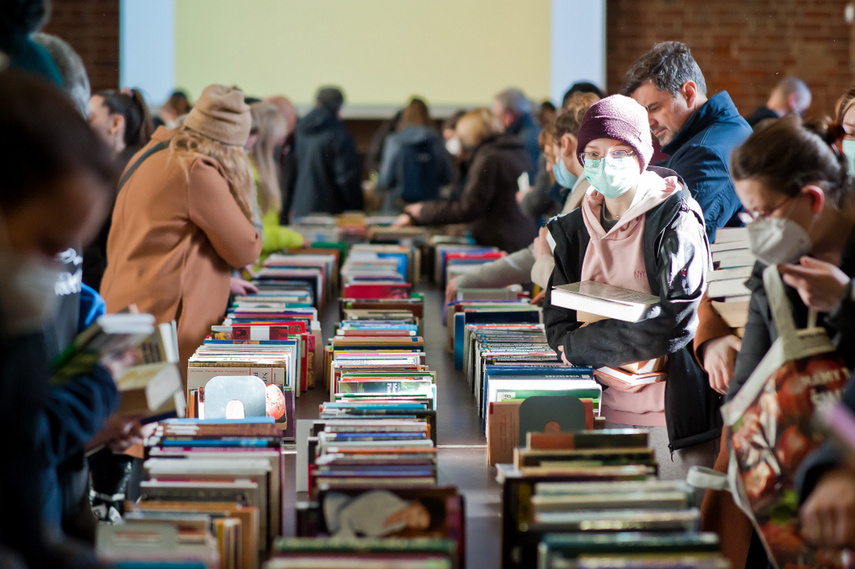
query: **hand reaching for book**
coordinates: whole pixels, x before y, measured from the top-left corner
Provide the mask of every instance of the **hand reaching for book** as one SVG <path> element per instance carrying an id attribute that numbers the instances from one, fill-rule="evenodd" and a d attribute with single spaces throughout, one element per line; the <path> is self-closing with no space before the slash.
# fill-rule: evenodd
<path id="1" fill-rule="evenodd" d="M 783 264 L 778 266 L 783 282 L 790 286 L 796 288 L 803 302 L 812 309 L 826 313 L 831 312 L 843 296 L 846 291 L 850 281 L 849 277 L 836 265 L 805 256 L 802 256 L 798 265 L 792 264 Z"/>
<path id="2" fill-rule="evenodd" d="M 128 368 L 137 364 L 141 358 L 140 350 L 136 348 L 132 348 L 121 352 L 110 354 L 102 358 L 99 362 L 111 375 L 115 379 L 120 378 Z"/>
<path id="3" fill-rule="evenodd" d="M 839 467 L 826 472 L 819 480 L 811 493 L 800 509 L 800 521 L 805 539 L 818 546 L 832 548 L 855 548 L 855 472 L 845 467 Z"/>
<path id="4" fill-rule="evenodd" d="M 245 280 L 235 277 L 231 277 L 230 282 L 230 293 L 236 296 L 245 296 L 249 294 L 253 294 L 258 293 L 258 288 L 253 284 Z"/>
<path id="5" fill-rule="evenodd" d="M 730 334 L 709 340 L 702 345 L 700 351 L 703 367 L 709 376 L 709 382 L 712 389 L 721 394 L 725 394 L 729 383 L 733 375 L 736 357 L 741 347 L 741 340 L 735 335 Z"/>
<path id="6" fill-rule="evenodd" d="M 146 437 L 152 433 L 156 424 L 140 425 L 141 416 L 134 416 L 114 414 L 110 416 L 102 429 L 87 443 L 86 448 L 90 451 L 105 446 L 114 452 L 123 452 L 132 446 L 142 443 Z"/>

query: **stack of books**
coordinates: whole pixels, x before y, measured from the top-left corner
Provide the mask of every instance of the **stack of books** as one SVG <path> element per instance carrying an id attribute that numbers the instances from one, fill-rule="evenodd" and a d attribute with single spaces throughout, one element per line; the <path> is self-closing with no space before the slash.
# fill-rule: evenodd
<path id="1" fill-rule="evenodd" d="M 269 296 L 271 301 L 277 300 L 297 302 L 303 299 L 288 299 L 283 295 L 276 296 L 278 292 L 309 291 L 312 305 L 322 308 L 336 291 L 336 286 L 339 278 L 338 271 L 338 256 L 330 250 L 303 249 L 292 252 L 272 254 L 266 259 L 254 280 L 259 289 L 258 296 Z"/>
<path id="2" fill-rule="evenodd" d="M 228 560 L 223 561 L 218 543 L 209 529 L 214 523 L 212 517 L 207 515 L 181 514 L 174 519 L 160 520 L 154 517 L 142 521 L 129 516 L 128 523 L 117 525 L 100 524 L 96 530 L 96 549 L 99 561 L 117 569 L 161 568 L 166 569 L 223 569 L 228 567 L 249 568 L 255 566 L 230 564 Z M 222 527 L 231 525 L 223 522 Z"/>
<path id="3" fill-rule="evenodd" d="M 551 297 L 553 305 L 575 311 L 577 321 L 588 324 L 607 319 L 614 319 L 629 322 L 638 322 L 657 316 L 659 312 L 658 304 L 660 300 L 657 296 L 620 287 L 592 281 L 582 281 L 553 287 Z M 665 369 L 667 358 L 662 357 L 642 362 L 634 362 L 616 367 L 603 366 L 595 371 L 597 379 L 608 385 L 618 382 L 632 387 L 636 387 L 665 380 Z"/>
<path id="4" fill-rule="evenodd" d="M 529 433 L 525 448 L 516 449 L 514 465 L 498 469 L 503 486 L 503 567 L 578 567 L 580 561 L 587 567 L 722 567 L 717 538 L 713 535 L 699 533 L 699 511 L 693 502 L 693 490 L 683 481 L 657 481 L 657 463 L 643 430 L 622 429 L 565 433 Z"/>
<path id="5" fill-rule="evenodd" d="M 711 300 L 713 307 L 741 339 L 747 321 L 751 292 L 745 283 L 751 276 L 757 259 L 749 250 L 747 228 L 723 228 L 716 231 L 716 241 L 710 245 L 715 270 L 708 274 L 708 285 L 706 293 Z"/>
<path id="6" fill-rule="evenodd" d="M 455 369 L 463 369 L 467 344 L 466 330 L 469 325 L 480 324 L 519 324 L 536 325 L 542 321 L 542 312 L 540 307 L 532 305 L 524 298 L 501 301 L 485 300 L 468 300 L 454 301 L 447 306 L 448 319 L 447 324 L 449 343 L 454 353 L 454 361 Z"/>
<path id="7" fill-rule="evenodd" d="M 270 417 L 238 420 L 216 420 L 178 419 L 162 422 L 146 443 L 150 458 L 143 464 L 144 475 L 139 503 L 127 503 L 126 519 L 130 522 L 170 521 L 180 528 L 190 520 L 196 520 L 200 531 L 206 529 L 216 536 L 223 567 L 249 568 L 258 566 L 259 552 L 268 551 L 272 539 L 283 533 L 283 499 L 284 465 L 282 451 L 283 434 Z"/>
<path id="8" fill-rule="evenodd" d="M 487 247 L 451 242 L 453 243 L 439 243 L 435 244 L 432 251 L 433 259 L 433 281 L 444 289 L 448 279 L 475 270 L 481 265 L 506 255 L 495 247 Z"/>
<path id="9" fill-rule="evenodd" d="M 368 569 L 394 568 L 399 569 L 461 569 L 456 541 L 431 538 L 412 538 L 404 540 L 393 540 L 378 538 L 348 539 L 283 538 L 275 542 L 273 557 L 263 565 L 264 569 L 315 569 L 319 568 Z"/>

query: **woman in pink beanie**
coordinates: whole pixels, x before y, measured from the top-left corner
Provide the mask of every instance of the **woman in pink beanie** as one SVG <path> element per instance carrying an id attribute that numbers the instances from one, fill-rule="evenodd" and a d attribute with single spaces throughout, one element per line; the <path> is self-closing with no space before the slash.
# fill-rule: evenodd
<path id="1" fill-rule="evenodd" d="M 243 148 L 249 136 L 251 123 L 250 110 L 240 91 L 219 85 L 206 87 L 180 129 L 173 131 L 161 127 L 153 135 L 150 142 L 131 159 L 121 179 L 107 247 L 108 265 L 100 288 L 110 313 L 135 303 L 141 311 L 155 315 L 158 323 L 177 320 L 181 372 L 186 376 L 187 360 L 209 332 L 211 326 L 220 323 L 226 308 L 230 289 L 230 271 L 256 262 L 263 243 L 253 224 L 252 204 L 255 199 L 251 166 Z"/>
<path id="2" fill-rule="evenodd" d="M 615 427 L 635 426 L 648 430 L 663 478 L 683 478 L 691 464 L 712 465 L 721 428 L 717 397 L 687 349 L 696 328 L 696 310 L 704 288 L 710 258 L 701 211 L 675 172 L 649 166 L 653 150 L 646 109 L 630 98 L 617 95 L 598 101 L 587 111 L 579 131 L 577 153 L 591 187 L 580 208 L 550 221 L 547 227 L 554 241 L 555 266 L 547 290 L 543 313 L 550 345 L 561 353 L 565 362 L 585 366 L 617 368 L 629 364 L 667 357 L 665 381 L 633 387 L 616 380 L 606 379 L 601 409 L 609 425 Z M 660 299 L 648 318 L 635 323 L 608 319 L 585 323 L 579 321 L 576 311 L 552 305 L 551 286 L 582 281 L 594 281 L 654 295 Z"/>

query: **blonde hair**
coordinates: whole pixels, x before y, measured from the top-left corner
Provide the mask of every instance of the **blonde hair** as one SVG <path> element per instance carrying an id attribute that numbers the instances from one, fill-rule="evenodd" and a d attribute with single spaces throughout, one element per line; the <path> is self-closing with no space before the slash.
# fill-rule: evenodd
<path id="1" fill-rule="evenodd" d="M 555 136 L 560 137 L 567 133 L 577 137 L 580 130 L 582 121 L 586 113 L 591 106 L 600 100 L 599 96 L 593 93 L 576 93 L 565 103 L 561 111 L 555 120 Z"/>
<path id="2" fill-rule="evenodd" d="M 464 114 L 457 122 L 456 129 L 463 145 L 470 148 L 476 146 L 488 137 L 502 133 L 503 129 L 502 125 L 498 118 L 488 108 L 478 108 Z"/>
<path id="3" fill-rule="evenodd" d="M 268 102 L 259 102 L 249 105 L 252 119 L 252 131 L 257 134 L 257 139 L 250 153 L 250 157 L 255 166 L 258 178 L 258 186 L 261 214 L 265 214 L 271 210 L 281 213 L 282 205 L 278 167 L 275 157 L 276 146 L 284 138 L 288 131 L 287 121 L 274 103 Z"/>
<path id="4" fill-rule="evenodd" d="M 201 155 L 214 159 L 223 168 L 230 192 L 242 211 L 249 221 L 253 222 L 253 216 L 251 204 L 254 197 L 254 188 L 251 165 L 242 147 L 226 145 L 184 127 L 180 127 L 170 142 L 170 151 L 173 156 L 188 155 Z"/>

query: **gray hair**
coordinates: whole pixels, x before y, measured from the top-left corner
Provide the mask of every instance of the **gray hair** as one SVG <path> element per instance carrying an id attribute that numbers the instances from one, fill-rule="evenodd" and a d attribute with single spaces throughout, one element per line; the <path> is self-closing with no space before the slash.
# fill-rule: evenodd
<path id="1" fill-rule="evenodd" d="M 690 48 L 685 43 L 674 41 L 657 43 L 650 51 L 643 55 L 632 64 L 624 77 L 620 93 L 626 96 L 630 96 L 644 83 L 650 81 L 660 91 L 667 91 L 673 96 L 677 95 L 682 85 L 689 81 L 694 81 L 700 93 L 706 95 L 706 83 L 703 75 L 698 65 L 691 54 Z"/>
<path id="2" fill-rule="evenodd" d="M 33 40 L 46 49 L 58 68 L 63 81 L 63 90 L 83 117 L 88 117 L 88 106 L 91 94 L 90 82 L 83 61 L 77 52 L 65 41 L 57 36 L 44 33 L 38 33 L 33 35 Z"/>
<path id="3" fill-rule="evenodd" d="M 796 94 L 794 111 L 801 116 L 810 106 L 812 98 L 811 92 L 807 85 L 799 77 L 789 76 L 783 79 L 776 85 L 775 90 L 779 90 L 783 94 L 786 99 L 790 96 Z"/>
<path id="4" fill-rule="evenodd" d="M 532 108 L 531 103 L 521 89 L 517 88 L 508 88 L 496 95 L 495 99 L 503 110 L 509 111 L 518 116 L 532 113 Z"/>

